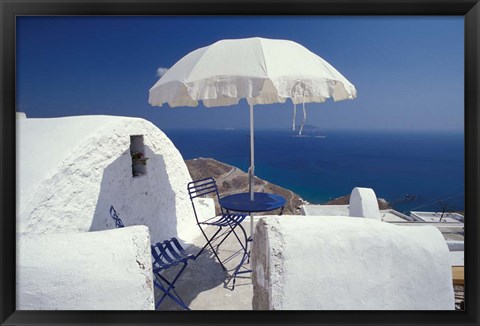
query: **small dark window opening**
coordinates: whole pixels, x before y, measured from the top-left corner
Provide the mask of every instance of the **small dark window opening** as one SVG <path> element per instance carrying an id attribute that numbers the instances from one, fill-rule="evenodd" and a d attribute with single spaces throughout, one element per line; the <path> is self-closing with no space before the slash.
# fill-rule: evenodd
<path id="1" fill-rule="evenodd" d="M 141 176 L 147 174 L 147 162 L 148 158 L 145 155 L 144 142 L 143 135 L 130 135 L 130 152 L 132 160 L 132 173 L 133 177 Z"/>

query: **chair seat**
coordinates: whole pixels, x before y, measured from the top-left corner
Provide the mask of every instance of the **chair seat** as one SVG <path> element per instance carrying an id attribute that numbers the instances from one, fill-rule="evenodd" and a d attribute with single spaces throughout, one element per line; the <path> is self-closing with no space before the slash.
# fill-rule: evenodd
<path id="1" fill-rule="evenodd" d="M 240 223 L 245 219 L 247 215 L 245 214 L 234 214 L 228 213 L 230 214 L 223 214 L 219 217 L 202 222 L 200 224 L 210 225 L 221 226 L 232 226 L 236 225 Z"/>

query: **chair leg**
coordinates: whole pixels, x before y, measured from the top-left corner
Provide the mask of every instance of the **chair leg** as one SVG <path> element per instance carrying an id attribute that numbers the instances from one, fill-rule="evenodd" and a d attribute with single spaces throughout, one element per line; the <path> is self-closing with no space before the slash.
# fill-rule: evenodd
<path id="1" fill-rule="evenodd" d="M 220 232 L 222 228 L 220 227 L 218 231 L 209 239 L 208 238 L 204 232 L 202 228 L 200 228 L 202 232 L 207 240 L 207 242 L 205 245 L 199 252 L 196 256 L 197 257 L 200 255 L 207 246 L 210 246 L 214 254 L 221 265 L 223 270 L 227 270 L 226 269 L 223 263 L 219 257 L 217 253 L 219 247 L 232 232 L 233 232 L 235 236 L 240 244 L 244 253 L 243 257 L 242 258 L 241 263 L 242 265 L 245 260 L 245 258 L 244 258 L 247 253 L 248 241 L 248 237 L 245 230 L 244 229 L 241 225 L 242 224 L 238 224 L 234 226 L 230 225 L 229 226 L 231 230 L 227 233 L 216 247 L 217 247 L 217 251 L 216 252 L 211 243 L 211 240 L 215 238 L 216 235 Z M 236 232 L 235 229 L 238 225 L 241 229 L 244 235 L 245 239 L 245 244 L 242 243 L 242 241 Z M 230 259 L 232 257 L 230 257 L 223 261 L 225 261 Z"/>
<path id="2" fill-rule="evenodd" d="M 167 296 L 169 297 L 180 306 L 185 310 L 191 310 L 181 299 L 175 291 L 174 291 L 177 296 L 177 297 L 168 292 L 164 292 L 163 296 L 162 297 L 157 303 L 155 306 L 155 309 L 159 309 L 158 308 L 163 301 Z M 154 283 L 156 287 L 163 291 L 167 291 L 167 289 L 160 284 L 161 283 L 156 280 L 155 279 Z"/>
<path id="3" fill-rule="evenodd" d="M 233 232 L 235 236 L 241 245 L 243 250 L 246 251 L 247 249 L 248 238 L 245 229 L 240 225 L 242 224 L 238 224 L 232 227 L 230 224 L 231 232 Z M 235 229 L 238 225 L 239 226 L 244 234 L 245 238 L 247 239 L 245 245 L 245 247 L 239 237 L 235 231 Z"/>
<path id="4" fill-rule="evenodd" d="M 239 224 L 238 225 L 244 234 L 245 240 L 245 245 L 244 247 L 242 243 L 242 247 L 244 251 L 244 253 L 240 262 L 237 266 L 233 274 L 233 279 L 232 290 L 234 290 L 237 275 L 243 273 L 251 272 L 251 270 L 244 271 L 240 271 L 240 269 L 247 258 L 248 258 L 248 261 L 250 257 L 250 253 L 248 251 L 248 242 L 249 242 L 247 234 L 244 228 Z M 237 235 L 237 239 L 241 242 L 239 238 Z M 235 234 L 236 235 L 235 231 L 233 231 Z"/>
<path id="5" fill-rule="evenodd" d="M 170 282 L 164 277 L 159 273 L 155 274 L 156 278 L 154 281 L 154 285 L 158 288 L 164 293 L 161 297 L 156 304 L 155 308 L 156 310 L 167 296 L 169 297 L 184 309 L 189 311 L 190 309 L 181 298 L 175 290 L 175 286 L 174 285 L 187 266 L 187 263 L 185 263 L 181 269 L 177 274 L 173 281 Z M 159 278 L 164 281 L 168 286 L 166 289 L 161 282 L 157 279 Z M 171 293 L 172 290 L 176 296 Z"/>
<path id="6" fill-rule="evenodd" d="M 230 235 L 231 231 L 229 232 L 228 232 L 220 242 L 220 243 L 216 245 L 217 249 L 218 252 L 218 249 L 223 242 L 224 242 L 226 238 Z"/>
<path id="7" fill-rule="evenodd" d="M 230 230 L 231 228 L 230 232 L 227 233 L 216 247 L 217 247 L 217 251 L 218 253 L 218 249 L 223 242 L 227 239 L 229 235 L 233 232 L 239 242 L 242 246 L 243 249 L 246 250 L 242 243 L 242 242 L 239 238 L 235 231 L 235 229 L 238 225 L 242 225 L 240 223 L 233 226 L 229 224 Z"/>
<path id="8" fill-rule="evenodd" d="M 200 228 L 207 242 L 203 248 L 199 251 L 195 257 L 196 258 L 202 253 L 207 246 L 211 246 L 209 247 L 211 248 L 213 253 L 217 259 L 221 266 L 223 270 L 227 270 L 226 269 L 218 255 L 213 247 L 211 243 L 211 240 L 215 238 L 216 235 L 220 232 L 222 228 L 220 226 L 216 233 L 209 239 L 201 227 Z"/>
<path id="9" fill-rule="evenodd" d="M 243 243 L 242 245 L 241 241 L 238 236 L 235 232 L 234 230 L 238 225 L 238 224 L 234 226 L 229 225 L 230 229 L 231 229 L 230 232 L 228 232 L 216 247 L 217 247 L 217 251 L 220 246 L 232 232 L 233 232 L 237 239 L 239 241 L 243 249 Z"/>
<path id="10" fill-rule="evenodd" d="M 237 225 L 236 224 L 233 228 L 230 224 L 229 226 L 231 229 L 231 231 L 227 233 L 220 243 L 217 246 L 217 251 L 220 246 L 231 233 Z M 230 213 L 227 209 L 227 214 L 231 214 Z M 237 238 L 238 240 L 238 235 Z"/>

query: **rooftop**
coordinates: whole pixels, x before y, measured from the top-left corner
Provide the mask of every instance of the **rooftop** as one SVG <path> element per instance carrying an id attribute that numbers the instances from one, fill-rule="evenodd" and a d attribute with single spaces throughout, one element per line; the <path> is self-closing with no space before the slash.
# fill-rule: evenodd
<path id="1" fill-rule="evenodd" d="M 458 213 L 444 212 L 445 213 L 439 212 L 427 212 L 413 211 L 409 214 L 414 217 L 424 221 L 427 222 L 443 222 L 460 223 L 464 223 L 464 216 Z"/>
<path id="2" fill-rule="evenodd" d="M 302 211 L 303 215 L 328 216 L 349 216 L 349 205 L 302 205 Z M 382 221 L 389 222 L 399 222 L 412 221 L 412 218 L 403 214 L 392 209 L 387 209 L 385 210 L 380 210 Z"/>

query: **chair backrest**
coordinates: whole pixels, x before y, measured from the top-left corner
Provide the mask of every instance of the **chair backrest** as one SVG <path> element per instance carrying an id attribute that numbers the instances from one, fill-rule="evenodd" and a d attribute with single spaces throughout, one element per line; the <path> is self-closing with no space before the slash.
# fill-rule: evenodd
<path id="1" fill-rule="evenodd" d="M 183 248 L 177 239 L 174 237 L 169 240 L 157 243 L 151 246 L 152 255 L 154 259 L 153 263 L 154 273 L 156 269 L 157 270 L 167 269 L 181 262 L 185 262 L 188 258 Z"/>
<path id="2" fill-rule="evenodd" d="M 110 214 L 112 218 L 115 222 L 115 224 L 117 228 L 123 228 L 124 226 L 123 221 L 121 220 L 113 206 L 113 204 L 110 208 Z"/>
<path id="3" fill-rule="evenodd" d="M 215 180 L 211 177 L 208 178 L 200 179 L 188 183 L 187 187 L 197 223 L 201 222 L 197 211 L 195 205 L 194 198 L 203 198 L 212 196 L 216 197 L 218 203 L 219 197 L 219 192 Z M 222 214 L 224 213 L 223 208 L 220 207 Z"/>

